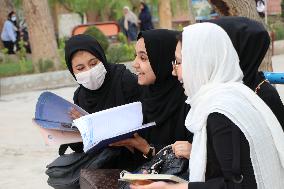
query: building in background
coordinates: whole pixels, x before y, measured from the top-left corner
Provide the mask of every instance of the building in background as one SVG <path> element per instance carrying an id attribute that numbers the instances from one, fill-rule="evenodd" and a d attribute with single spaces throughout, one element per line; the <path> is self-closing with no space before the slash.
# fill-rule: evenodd
<path id="1" fill-rule="evenodd" d="M 268 15 L 274 15 L 281 14 L 281 0 L 266 0 L 268 5 L 267 9 L 268 8 L 268 9 L 267 12 L 268 10 Z"/>

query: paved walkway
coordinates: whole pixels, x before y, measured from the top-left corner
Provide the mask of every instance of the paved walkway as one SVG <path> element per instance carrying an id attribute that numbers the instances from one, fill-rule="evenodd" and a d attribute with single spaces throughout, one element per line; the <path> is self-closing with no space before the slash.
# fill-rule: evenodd
<path id="1" fill-rule="evenodd" d="M 47 177 L 44 172 L 46 164 L 53 160 L 57 155 L 57 148 L 45 146 L 39 132 L 37 130 L 32 124 L 31 119 L 34 114 L 35 104 L 38 97 L 42 91 L 32 91 L 34 92 L 23 93 L 4 96 L 0 96 L 0 174 L 0 188 L 11 189 L 46 189 L 51 188 L 46 184 Z M 68 88 L 62 88 L 51 91 L 67 99 L 72 100 L 73 92 L 75 89 L 73 86 Z M 284 55 L 273 56 L 273 65 L 275 71 L 284 71 Z M 284 85 L 280 86 L 277 86 L 281 96 L 284 100 Z"/>

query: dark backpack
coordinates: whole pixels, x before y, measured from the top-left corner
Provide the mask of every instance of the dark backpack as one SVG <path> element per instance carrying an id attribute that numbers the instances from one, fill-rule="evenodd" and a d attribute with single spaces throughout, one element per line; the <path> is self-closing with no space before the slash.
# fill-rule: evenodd
<path id="1" fill-rule="evenodd" d="M 81 168 L 82 169 L 90 168 L 95 169 L 104 168 L 108 168 L 112 161 L 114 161 L 120 155 L 120 151 L 113 149 L 107 148 L 99 153 L 93 154 L 95 153 L 76 153 L 76 152 L 69 154 L 65 154 L 61 155 L 51 163 L 47 167 L 46 173 L 49 177 L 47 183 L 52 187 L 56 189 L 79 189 L 80 187 L 79 181 Z"/>

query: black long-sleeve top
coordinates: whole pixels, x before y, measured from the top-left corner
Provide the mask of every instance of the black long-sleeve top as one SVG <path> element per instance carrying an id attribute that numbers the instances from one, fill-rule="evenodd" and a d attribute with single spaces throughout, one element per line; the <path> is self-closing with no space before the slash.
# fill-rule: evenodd
<path id="1" fill-rule="evenodd" d="M 257 95 L 267 104 L 274 114 L 278 120 L 284 132 L 284 107 L 280 97 L 275 87 L 274 87 L 270 84 L 266 82 L 264 82 L 260 87 L 258 91 L 257 90 Z"/>
<path id="2" fill-rule="evenodd" d="M 188 186 L 189 189 L 235 189 L 235 184 L 232 180 L 233 174 L 233 168 L 232 168 L 234 156 L 233 155 L 233 150 L 234 142 L 232 138 L 233 129 L 239 129 L 232 121 L 222 114 L 218 113 L 212 113 L 208 116 L 207 123 L 207 165 L 206 169 L 205 182 L 190 182 Z M 243 176 L 243 181 L 240 185 L 240 189 L 257 189 L 257 186 L 252 165 L 250 158 L 250 150 L 248 142 L 242 132 L 240 132 L 239 142 L 240 144 L 240 169 Z"/>

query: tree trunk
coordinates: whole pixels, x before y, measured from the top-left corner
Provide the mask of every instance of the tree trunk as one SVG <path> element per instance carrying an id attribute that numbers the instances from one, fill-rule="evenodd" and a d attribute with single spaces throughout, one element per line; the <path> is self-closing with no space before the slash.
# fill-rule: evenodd
<path id="1" fill-rule="evenodd" d="M 196 23 L 195 17 L 192 4 L 192 0 L 188 0 L 189 15 L 189 20 L 191 25 L 192 24 Z"/>
<path id="2" fill-rule="evenodd" d="M 90 12 L 90 10 L 86 12 L 87 19 L 87 23 L 93 23 L 99 21 L 97 20 L 98 18 L 98 13 L 92 10 Z"/>
<path id="3" fill-rule="evenodd" d="M 160 28 L 168 29 L 172 29 L 172 18 L 171 7 L 170 0 L 160 0 L 158 1 L 159 17 L 159 22 Z"/>
<path id="4" fill-rule="evenodd" d="M 7 19 L 7 17 L 10 11 L 11 12 L 13 9 L 13 5 L 11 1 L 12 0 L 0 0 L 0 34 L 2 31 L 4 23 Z M 0 44 L 0 48 L 3 48 L 3 45 L 1 41 Z"/>
<path id="5" fill-rule="evenodd" d="M 53 62 L 53 65 L 56 70 L 60 69 L 61 65 L 60 64 L 60 60 L 59 55 L 57 49 L 57 45 L 55 35 L 54 27 L 47 0 L 23 0 L 23 8 L 28 28 L 30 38 L 30 42 L 32 50 L 32 59 L 35 71 L 36 72 L 40 72 L 39 64 L 45 62 L 43 61 L 49 60 Z"/>
<path id="6" fill-rule="evenodd" d="M 264 21 L 259 15 L 256 9 L 256 5 L 255 0 L 208 0 L 215 9 L 218 14 L 222 16 L 241 16 L 250 18 L 262 23 L 267 28 L 264 22 Z M 260 67 L 259 70 L 264 71 L 273 71 L 272 64 L 272 45 L 270 45 L 270 47 L 266 54 L 265 58 L 264 58 Z"/>

